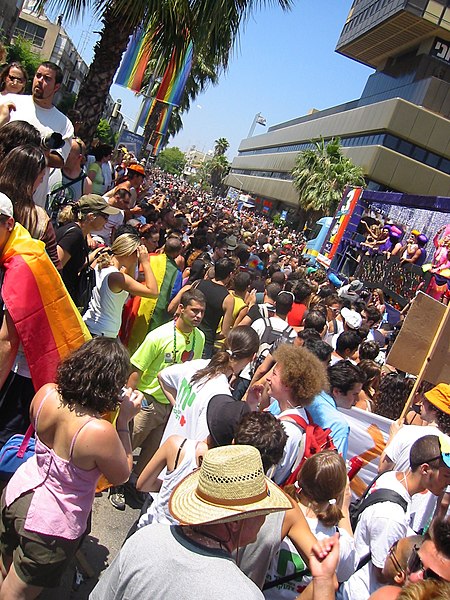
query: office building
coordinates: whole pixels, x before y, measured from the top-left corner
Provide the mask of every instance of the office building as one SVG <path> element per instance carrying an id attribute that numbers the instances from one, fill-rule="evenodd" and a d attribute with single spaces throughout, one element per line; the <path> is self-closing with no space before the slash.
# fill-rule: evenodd
<path id="1" fill-rule="evenodd" d="M 369 189 L 406 192 L 414 194 L 450 196 L 450 3 L 446 0 L 354 0 L 335 51 L 376 69 L 368 79 L 360 99 L 322 110 L 270 127 L 267 133 L 242 140 L 225 183 L 251 193 L 259 206 L 267 210 L 298 206 L 298 194 L 292 183 L 291 173 L 299 151 L 312 147 L 311 140 L 340 136 L 344 153 L 356 164 L 362 165 Z"/>

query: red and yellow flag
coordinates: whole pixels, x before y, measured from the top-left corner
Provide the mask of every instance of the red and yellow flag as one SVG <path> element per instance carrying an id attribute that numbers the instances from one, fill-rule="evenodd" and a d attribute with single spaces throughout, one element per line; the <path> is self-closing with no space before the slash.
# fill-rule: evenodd
<path id="1" fill-rule="evenodd" d="M 32 381 L 36 391 L 43 385 L 55 380 L 56 368 L 59 362 L 91 337 L 60 276 L 46 252 L 44 243 L 33 239 L 25 228 L 17 222 L 0 258 L 0 265 L 4 270 L 2 293 L 5 306 L 17 330 L 30 370 Z"/>

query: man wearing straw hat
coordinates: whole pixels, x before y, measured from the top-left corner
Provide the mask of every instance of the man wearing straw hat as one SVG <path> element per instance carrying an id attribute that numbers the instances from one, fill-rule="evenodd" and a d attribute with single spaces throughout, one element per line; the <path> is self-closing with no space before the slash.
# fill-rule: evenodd
<path id="1" fill-rule="evenodd" d="M 118 600 L 124 598 L 163 598 L 167 600 L 186 598 L 213 598 L 217 600 L 229 600 L 235 598 L 262 600 L 264 596 L 254 583 L 243 574 L 231 558 L 231 553 L 236 551 L 236 561 L 239 565 L 239 549 L 255 540 L 267 514 L 290 509 L 292 505 L 288 497 L 264 475 L 260 454 L 256 448 L 242 445 L 214 448 L 205 455 L 200 469 L 187 476 L 173 491 L 169 505 L 170 513 L 183 525 L 170 527 L 157 524 L 142 528 L 127 541 L 119 554 L 104 574 L 90 596 L 91 600 Z"/>

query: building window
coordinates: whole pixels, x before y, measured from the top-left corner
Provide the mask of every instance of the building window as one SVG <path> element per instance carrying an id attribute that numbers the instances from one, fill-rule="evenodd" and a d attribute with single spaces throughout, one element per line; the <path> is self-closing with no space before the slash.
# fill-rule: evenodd
<path id="1" fill-rule="evenodd" d="M 22 37 L 27 40 L 28 40 L 36 47 L 42 48 L 44 44 L 44 41 L 47 29 L 27 21 L 23 19 L 19 18 L 17 25 L 15 30 L 14 37 Z"/>

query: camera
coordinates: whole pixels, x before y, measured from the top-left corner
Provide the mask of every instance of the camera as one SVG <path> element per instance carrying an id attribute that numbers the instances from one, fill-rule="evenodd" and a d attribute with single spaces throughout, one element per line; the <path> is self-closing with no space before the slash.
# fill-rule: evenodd
<path id="1" fill-rule="evenodd" d="M 61 134 L 57 132 L 53 132 L 41 137 L 41 146 L 46 150 L 54 150 L 59 149 L 63 147 L 65 142 Z"/>

